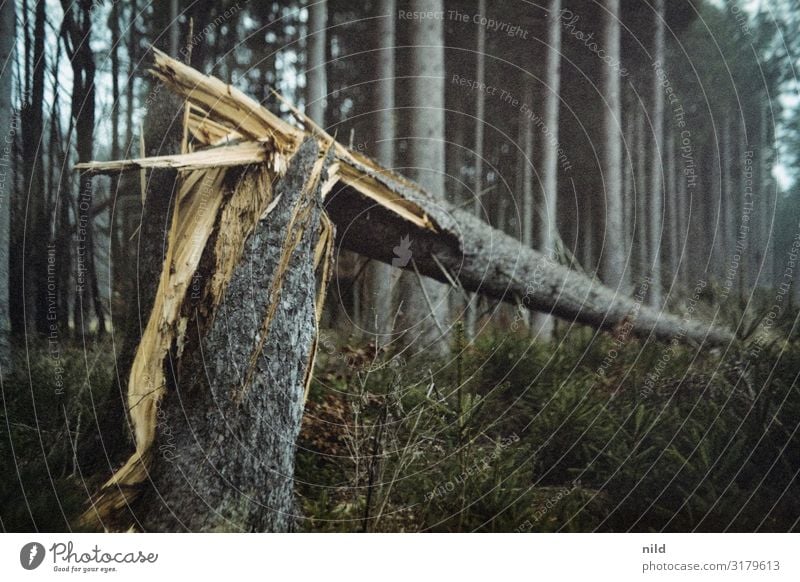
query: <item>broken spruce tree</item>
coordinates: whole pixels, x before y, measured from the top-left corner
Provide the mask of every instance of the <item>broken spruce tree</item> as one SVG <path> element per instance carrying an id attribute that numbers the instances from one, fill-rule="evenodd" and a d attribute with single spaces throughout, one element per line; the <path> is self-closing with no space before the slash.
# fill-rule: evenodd
<path id="1" fill-rule="evenodd" d="M 414 255 L 406 268 L 451 285 L 602 329 L 624 328 L 639 336 L 666 339 L 678 337 L 699 343 L 723 343 L 732 339 L 727 331 L 649 309 L 579 273 L 559 265 L 463 211 L 441 202 L 412 182 L 341 145 L 293 108 L 299 127 L 291 125 L 233 87 L 155 51 L 152 74 L 185 102 L 184 122 L 189 136 L 180 154 L 78 165 L 77 170 L 96 174 L 172 167 L 179 174 L 165 257 L 152 310 L 130 368 L 126 406 L 137 449 L 104 485 L 82 518 L 86 527 L 113 529 L 133 527 L 150 531 L 285 531 L 292 527 L 294 454 L 306 391 L 314 362 L 319 318 L 331 267 L 334 231 L 339 246 L 391 265 L 395 242 L 410 235 Z"/>

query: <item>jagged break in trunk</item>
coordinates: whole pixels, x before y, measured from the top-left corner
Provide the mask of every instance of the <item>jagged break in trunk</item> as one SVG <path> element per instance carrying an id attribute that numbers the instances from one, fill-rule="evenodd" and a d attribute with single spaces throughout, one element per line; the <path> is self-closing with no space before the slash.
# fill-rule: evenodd
<path id="1" fill-rule="evenodd" d="M 188 320 L 185 348 L 173 362 L 174 373 L 157 416 L 159 431 L 153 466 L 153 488 L 143 499 L 141 519 L 145 530 L 166 531 L 186 530 L 287 531 L 292 523 L 295 441 L 300 429 L 304 391 L 316 334 L 314 253 L 320 221 L 319 191 L 303 188 L 317 158 L 315 147 L 303 147 L 292 161 L 292 165 L 275 190 L 276 207 L 260 220 L 245 244 L 244 251 L 211 322 L 191 300 L 184 307 Z M 202 262 L 198 274 L 212 278 L 214 273 L 205 270 Z"/>

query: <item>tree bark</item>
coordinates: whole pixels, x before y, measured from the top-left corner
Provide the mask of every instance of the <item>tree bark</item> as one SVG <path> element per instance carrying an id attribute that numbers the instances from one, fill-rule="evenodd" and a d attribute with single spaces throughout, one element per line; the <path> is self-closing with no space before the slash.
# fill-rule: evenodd
<path id="1" fill-rule="evenodd" d="M 309 117 L 324 128 L 325 103 L 327 92 L 326 62 L 327 14 L 327 0 L 310 0 L 308 31 L 309 38 L 308 42 L 307 91 L 307 101 L 306 112 Z"/>
<path id="2" fill-rule="evenodd" d="M 688 214 L 690 202 L 689 198 L 687 178 L 682 170 L 683 161 L 679 153 L 676 136 L 676 164 L 678 165 L 677 176 L 677 189 L 676 193 L 677 199 L 677 228 L 679 236 L 679 245 L 677 269 L 677 276 L 680 282 L 684 287 L 688 287 L 689 280 L 688 273 L 688 252 L 691 230 L 691 226 Z"/>
<path id="3" fill-rule="evenodd" d="M 206 317 L 198 304 L 184 307 L 188 322 L 187 344 L 173 355 L 169 385 L 158 415 L 159 432 L 152 473 L 153 488 L 143 498 L 139 520 L 146 531 L 289 531 L 295 520 L 293 486 L 295 443 L 300 427 L 306 382 L 310 367 L 316 333 L 314 252 L 320 227 L 319 186 L 308 196 L 304 196 L 305 184 L 318 157 L 314 141 L 309 141 L 296 153 L 285 176 L 274 186 L 277 204 L 258 224 L 245 243 L 244 250 L 213 317 Z M 200 278 L 211 278 L 216 273 L 205 269 L 201 260 Z M 289 251 L 288 269 L 281 270 L 282 254 Z M 290 239 L 298 242 L 292 250 Z"/>
<path id="4" fill-rule="evenodd" d="M 26 202 L 25 227 L 22 241 L 23 247 L 23 285 L 21 289 L 28 319 L 26 325 L 32 324 L 36 332 L 43 336 L 48 333 L 46 264 L 49 235 L 47 227 L 48 214 L 47 197 L 44 186 L 43 145 L 43 117 L 46 58 L 44 42 L 45 30 L 45 2 L 37 2 L 35 7 L 33 47 L 28 75 L 30 82 L 30 92 L 26 92 L 22 115 L 23 171 L 23 198 Z"/>
<path id="5" fill-rule="evenodd" d="M 79 162 L 89 162 L 93 156 L 95 117 L 95 67 L 94 56 L 91 46 L 93 5 L 91 0 L 82 0 L 74 5 L 62 0 L 65 16 L 65 27 L 69 37 L 68 53 L 73 71 L 72 116 L 74 123 L 76 149 Z M 95 260 L 92 208 L 93 202 L 93 188 L 90 175 L 81 175 L 77 200 L 78 239 L 77 258 L 76 326 L 83 335 L 88 331 L 91 319 L 88 315 L 93 310 L 96 318 L 98 335 L 105 333 L 105 316 L 98 285 Z"/>
<path id="6" fill-rule="evenodd" d="M 603 95 L 606 101 L 604 109 L 604 136 L 603 175 L 605 183 L 606 215 L 602 254 L 602 270 L 604 283 L 622 293 L 628 292 L 626 280 L 622 196 L 622 182 L 621 178 L 622 164 L 620 129 L 621 107 L 619 74 L 614 68 L 606 66 L 603 71 Z M 610 61 L 620 62 L 620 0 L 606 0 L 604 15 L 604 42 Z"/>
<path id="7" fill-rule="evenodd" d="M 13 185 L 10 164 L 13 153 L 12 141 L 16 123 L 12 103 L 13 73 L 15 37 L 15 2 L 7 1 L 0 8 L 0 82 L 0 131 L 4 137 L 0 149 L 0 369 L 7 374 L 10 363 L 10 340 L 11 328 L 9 308 L 10 211 L 10 207 Z"/>
<path id="8" fill-rule="evenodd" d="M 670 122 L 667 131 L 666 145 L 668 186 L 665 190 L 666 194 L 666 211 L 665 222 L 669 237 L 669 252 L 668 271 L 671 281 L 670 286 L 674 289 L 677 279 L 679 267 L 679 248 L 678 199 L 678 181 L 675 138 L 673 126 Z"/>
<path id="9" fill-rule="evenodd" d="M 522 150 L 520 154 L 520 164 L 518 170 L 518 192 L 522 192 L 522 201 L 521 234 L 520 238 L 524 248 L 531 248 L 533 244 L 535 208 L 534 195 L 534 136 L 533 125 L 524 113 L 520 113 L 519 120 L 520 143 Z M 525 90 L 524 102 L 532 110 L 533 102 L 533 89 L 529 83 Z M 523 317 L 525 325 L 530 327 L 531 319 L 531 314 L 527 311 Z"/>
<path id="10" fill-rule="evenodd" d="M 410 84 L 410 100 L 415 106 L 410 112 L 409 161 L 411 177 L 430 192 L 444 193 L 445 157 L 444 104 L 445 85 L 443 21 L 430 18 L 412 22 L 412 77 Z M 447 327 L 448 303 L 448 289 L 435 282 L 418 278 L 414 272 L 407 272 L 401 277 L 398 285 L 402 302 L 397 331 L 403 334 L 401 341 L 406 346 L 415 345 L 420 351 L 433 350 L 442 353 L 448 350 L 446 342 L 442 340 L 442 331 Z M 415 243 L 412 239 L 408 248 L 403 247 L 403 233 L 392 242 L 400 248 L 399 267 L 414 265 L 416 253 Z M 441 13 L 444 8 L 443 0 L 410 0 L 411 11 Z"/>
<path id="11" fill-rule="evenodd" d="M 385 167 L 392 168 L 395 162 L 395 140 L 396 136 L 395 121 L 395 74 L 396 0 L 381 0 L 378 4 L 378 23 L 376 29 L 376 71 L 377 77 L 374 96 L 376 113 L 375 154 L 379 163 Z M 373 262 L 367 267 L 366 278 L 370 283 L 369 288 L 365 291 L 363 307 L 364 318 L 363 327 L 374 332 L 376 345 L 386 343 L 393 319 L 392 280 L 394 271 L 390 266 L 379 262 Z"/>
<path id="12" fill-rule="evenodd" d="M 664 176 L 664 92 L 658 75 L 653 72 L 653 103 L 652 107 L 653 125 L 652 156 L 650 170 L 651 174 L 649 213 L 649 247 L 650 281 L 648 297 L 651 306 L 658 308 L 663 305 L 662 279 L 662 260 L 664 255 L 662 251 L 663 232 Z M 664 0 L 655 0 L 655 22 L 654 55 L 655 62 L 663 66 L 665 53 L 664 29 L 665 25 L 665 9 Z"/>
<path id="13" fill-rule="evenodd" d="M 477 90 L 475 97 L 474 144 L 473 149 L 474 162 L 473 203 L 473 211 L 476 217 L 482 216 L 484 209 L 482 194 L 483 186 L 484 160 L 485 111 L 486 97 L 484 90 Z M 486 31 L 484 26 L 478 26 L 475 59 L 476 66 L 475 79 L 479 86 L 484 86 L 486 77 L 485 70 Z M 475 337 L 478 317 L 479 303 L 479 296 L 471 296 L 466 312 L 465 333 L 467 338 L 471 339 Z M 478 13 L 482 18 L 486 18 L 486 0 L 478 0 Z"/>
<path id="14" fill-rule="evenodd" d="M 180 48 L 180 28 L 179 24 L 180 4 L 180 0 L 170 0 L 170 14 L 169 37 L 169 50 L 171 55 L 178 55 Z"/>
<path id="15" fill-rule="evenodd" d="M 552 259 L 556 257 L 556 242 L 558 237 L 557 218 L 558 190 L 558 150 L 559 128 L 560 87 L 561 19 L 561 0 L 552 0 L 550 4 L 550 12 L 548 20 L 545 101 L 544 106 L 545 124 L 549 131 L 548 140 L 543 140 L 542 179 L 543 201 L 541 214 L 542 220 L 539 231 L 539 251 Z M 544 340 L 550 339 L 553 333 L 553 319 L 547 313 L 538 313 L 534 320 L 537 337 Z"/>
<path id="16" fill-rule="evenodd" d="M 632 299 L 564 266 L 556 264 L 537 251 L 521 246 L 518 241 L 488 226 L 470 213 L 442 201 L 420 197 L 417 192 L 384 176 L 382 182 L 391 186 L 397 197 L 416 202 L 439 227 L 437 231 L 421 228 L 382 208 L 375 209 L 367 222 L 364 209 L 372 203 L 349 186 L 331 193 L 326 201 L 326 207 L 333 223 L 340 226 L 337 242 L 342 247 L 385 262 L 392 262 L 394 241 L 407 233 L 414 242 L 414 265 L 421 274 L 439 281 L 457 283 L 466 291 L 477 292 L 495 299 L 517 304 L 528 310 L 550 312 L 561 318 L 603 329 L 629 326 L 632 334 L 663 339 L 682 337 L 693 342 L 722 343 L 732 341 L 733 337 L 727 330 L 715 328 L 701 322 L 693 322 L 639 305 Z"/>
<path id="17" fill-rule="evenodd" d="M 648 258 L 649 241 L 647 235 L 647 224 L 648 220 L 647 209 L 647 198 L 645 194 L 647 190 L 647 144 L 645 126 L 645 116 L 639 103 L 635 113 L 636 137 L 637 141 L 636 162 L 635 214 L 636 218 L 633 235 L 636 247 L 635 255 L 637 276 L 641 279 L 646 277 L 649 269 Z"/>
<path id="18" fill-rule="evenodd" d="M 765 99 L 763 104 L 760 108 L 759 125 L 758 168 L 758 182 L 757 191 L 759 196 L 758 209 L 758 224 L 759 240 L 757 244 L 760 254 L 758 262 L 761 269 L 760 281 L 763 288 L 775 285 L 776 270 L 774 268 L 773 257 L 777 254 L 773 252 L 774 246 L 773 227 L 776 215 L 775 200 L 771 189 L 770 136 L 768 116 L 769 101 Z"/>

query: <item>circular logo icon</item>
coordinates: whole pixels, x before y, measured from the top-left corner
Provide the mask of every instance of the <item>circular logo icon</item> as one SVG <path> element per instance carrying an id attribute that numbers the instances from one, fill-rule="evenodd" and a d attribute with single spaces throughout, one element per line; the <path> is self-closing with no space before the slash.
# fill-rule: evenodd
<path id="1" fill-rule="evenodd" d="M 33 570 L 40 566 L 45 557 L 45 549 L 42 544 L 35 542 L 30 542 L 23 546 L 20 552 L 20 562 L 23 568 L 27 570 Z"/>

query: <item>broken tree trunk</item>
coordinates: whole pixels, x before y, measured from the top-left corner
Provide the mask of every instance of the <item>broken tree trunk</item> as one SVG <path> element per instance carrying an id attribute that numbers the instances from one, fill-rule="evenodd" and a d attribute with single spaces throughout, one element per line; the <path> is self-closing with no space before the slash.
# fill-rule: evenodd
<path id="1" fill-rule="evenodd" d="M 300 427 L 306 382 L 309 376 L 316 332 L 314 259 L 320 221 L 318 181 L 309 178 L 317 161 L 316 145 L 310 140 L 294 157 L 287 172 L 275 188 L 274 207 L 260 219 L 247 242 L 211 321 L 197 309 L 206 306 L 201 296 L 211 288 L 208 284 L 198 298 L 184 304 L 183 313 L 188 321 L 184 344 L 172 365 L 174 372 L 157 415 L 157 449 L 151 474 L 153 486 L 144 497 L 137 518 L 147 531 L 288 531 L 293 523 L 293 484 L 295 443 Z M 208 267 L 199 271 L 213 278 L 213 257 L 207 257 Z"/>
<path id="2" fill-rule="evenodd" d="M 292 107 L 304 130 L 288 124 L 234 88 L 155 51 L 154 75 L 187 102 L 186 124 L 200 150 L 128 163 L 115 162 L 79 164 L 78 169 L 101 174 L 148 167 L 179 168 L 179 189 L 172 216 L 166 256 L 153 309 L 131 369 L 127 402 L 137 450 L 106 484 L 83 519 L 89 526 L 124 527 L 133 522 L 152 530 L 284 530 L 290 527 L 294 444 L 316 344 L 316 326 L 328 277 L 333 219 L 342 246 L 390 264 L 399 240 L 409 235 L 412 255 L 405 267 L 445 283 L 600 328 L 626 327 L 628 333 L 715 343 L 731 341 L 729 332 L 654 311 L 550 260 L 463 211 L 451 207 L 417 185 L 337 143 L 319 127 Z M 154 485 L 142 497 L 144 482 Z M 127 508 L 133 512 L 114 523 Z"/>

